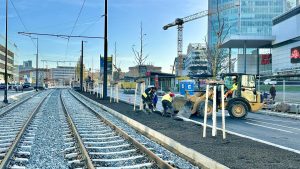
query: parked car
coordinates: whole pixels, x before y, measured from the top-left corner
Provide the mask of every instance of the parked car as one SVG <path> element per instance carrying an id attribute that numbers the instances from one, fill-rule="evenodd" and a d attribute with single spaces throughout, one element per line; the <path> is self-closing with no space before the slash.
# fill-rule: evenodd
<path id="1" fill-rule="evenodd" d="M 27 82 L 26 82 L 22 85 L 24 89 L 27 88 L 31 87 L 31 84 Z"/>
<path id="2" fill-rule="evenodd" d="M 276 86 L 277 82 L 277 81 L 273 79 L 266 79 L 264 82 L 265 85 L 271 85 L 275 84 Z"/>
<path id="3" fill-rule="evenodd" d="M 5 89 L 5 84 L 3 83 L 0 84 L 0 89 Z"/>

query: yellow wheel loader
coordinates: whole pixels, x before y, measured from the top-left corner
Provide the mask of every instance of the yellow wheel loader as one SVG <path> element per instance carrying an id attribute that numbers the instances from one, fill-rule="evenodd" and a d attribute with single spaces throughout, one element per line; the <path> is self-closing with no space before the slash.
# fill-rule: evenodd
<path id="1" fill-rule="evenodd" d="M 217 99 L 217 110 L 222 108 L 221 105 L 221 85 L 224 85 L 225 90 L 224 91 L 225 93 L 232 89 L 233 83 L 235 81 L 237 85 L 237 89 L 225 98 L 225 108 L 228 112 L 232 118 L 238 118 L 236 119 L 245 118 L 249 112 L 256 112 L 260 110 L 263 106 L 263 101 L 261 95 L 261 93 L 256 90 L 256 76 L 254 75 L 238 73 L 231 73 L 229 74 L 222 74 L 222 81 L 208 81 L 208 84 L 212 87 L 207 91 L 195 91 L 195 94 L 191 97 L 188 92 L 187 92 L 185 97 L 175 97 L 173 103 L 174 110 L 178 112 L 178 116 L 182 116 L 187 118 L 191 115 L 194 114 L 198 116 L 204 116 L 206 92 L 208 92 L 208 106 L 207 110 L 208 114 L 208 117 L 211 116 L 213 108 L 213 98 L 214 94 L 213 90 L 213 86 L 217 86 L 217 91 L 216 95 Z"/>

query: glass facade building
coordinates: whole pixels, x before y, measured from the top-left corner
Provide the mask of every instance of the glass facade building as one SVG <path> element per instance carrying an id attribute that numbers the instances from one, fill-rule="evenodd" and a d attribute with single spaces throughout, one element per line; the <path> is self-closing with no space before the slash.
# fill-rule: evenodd
<path id="1" fill-rule="evenodd" d="M 222 36 L 229 37 L 232 35 L 245 35 L 249 36 L 253 35 L 258 36 L 272 36 L 272 19 L 286 11 L 289 7 L 289 1 L 285 0 L 209 0 L 208 7 L 211 14 L 208 17 L 208 42 L 210 46 L 216 44 L 217 40 L 216 33 L 219 29 L 218 15 L 216 13 L 218 4 L 219 8 L 220 18 L 221 24 L 224 20 L 224 27 Z"/>

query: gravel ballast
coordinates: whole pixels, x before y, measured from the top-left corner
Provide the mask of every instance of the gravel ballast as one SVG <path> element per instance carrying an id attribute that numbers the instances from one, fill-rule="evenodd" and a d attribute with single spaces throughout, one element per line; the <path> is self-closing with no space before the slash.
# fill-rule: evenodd
<path id="1" fill-rule="evenodd" d="M 144 145 L 148 148 L 153 148 L 153 150 L 156 154 L 160 154 L 160 156 L 163 160 L 167 161 L 171 161 L 172 164 L 179 168 L 199 168 L 194 166 L 190 163 L 174 154 L 170 152 L 158 144 L 150 140 L 136 131 L 124 122 L 115 117 L 108 113 L 109 112 L 104 111 L 97 106 L 89 102 L 88 102 L 82 98 L 80 98 L 81 100 L 87 104 L 94 110 L 102 116 L 127 133 L 132 137 L 141 143 L 146 144 Z M 66 94 L 65 98 L 68 95 Z M 76 101 L 72 102 L 75 103 L 75 102 Z"/>
<path id="2" fill-rule="evenodd" d="M 123 102 L 117 103 L 110 103 L 109 100 L 101 100 L 94 95 L 90 95 L 89 93 L 80 93 L 106 106 L 155 130 L 173 139 L 189 148 L 193 149 L 231 168 L 295 168 L 299 168 L 300 164 L 300 155 L 292 152 L 254 141 L 233 135 L 227 134 L 227 138 L 224 142 L 221 137 L 221 132 L 218 132 L 217 137 L 212 137 L 210 127 L 207 131 L 207 138 L 202 138 L 202 126 L 187 122 L 174 120 L 169 117 L 163 117 L 156 113 L 148 115 L 140 111 L 133 112 L 133 106 Z"/>
<path id="3" fill-rule="evenodd" d="M 62 169 L 64 168 L 68 169 L 68 164 L 64 157 L 64 145 L 62 125 L 59 115 L 61 113 L 63 114 L 61 107 L 61 104 L 59 100 L 59 90 L 57 90 L 52 93 L 47 100 L 42 106 L 39 113 L 42 114 L 39 122 L 34 142 L 31 151 L 31 156 L 29 162 L 29 164 L 25 167 L 30 168 L 42 168 L 47 169 L 58 168 Z"/>

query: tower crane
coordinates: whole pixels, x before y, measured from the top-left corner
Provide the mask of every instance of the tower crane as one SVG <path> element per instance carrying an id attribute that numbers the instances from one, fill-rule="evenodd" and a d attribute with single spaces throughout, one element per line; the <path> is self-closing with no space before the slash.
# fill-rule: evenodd
<path id="1" fill-rule="evenodd" d="M 65 62 L 69 63 L 73 63 L 71 62 L 77 63 L 77 61 L 71 61 L 57 60 L 41 60 L 42 63 L 43 61 L 43 66 L 46 61 L 46 67 L 48 67 L 47 64 L 49 62 L 56 62 L 58 67 L 59 63 L 67 63 Z"/>
<path id="2" fill-rule="evenodd" d="M 163 27 L 164 30 L 166 30 L 171 27 L 176 26 L 177 26 L 178 31 L 177 48 L 177 54 L 178 62 L 177 60 L 179 70 L 178 71 L 179 73 L 177 74 L 182 75 L 182 70 L 183 58 L 182 54 L 183 38 L 183 24 L 188 22 L 202 18 L 206 16 L 215 14 L 218 11 L 211 11 L 205 10 L 182 18 L 179 18 L 175 19 L 175 21 L 164 26 Z M 220 12 L 224 10 L 239 6 L 239 2 L 235 2 L 223 6 L 223 8 L 219 8 L 218 12 L 219 11 Z M 175 58 L 172 71 L 172 75 L 174 73 L 174 69 L 176 60 Z"/>

